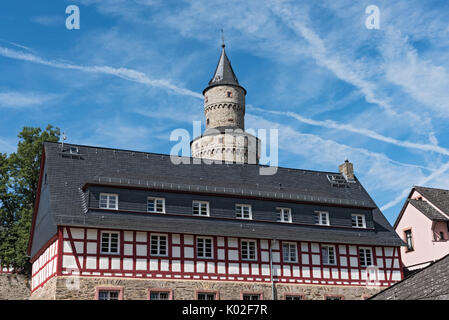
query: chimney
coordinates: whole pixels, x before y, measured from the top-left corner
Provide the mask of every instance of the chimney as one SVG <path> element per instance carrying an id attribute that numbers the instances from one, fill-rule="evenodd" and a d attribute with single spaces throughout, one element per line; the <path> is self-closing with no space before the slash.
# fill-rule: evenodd
<path id="1" fill-rule="evenodd" d="M 347 160 L 345 160 L 345 162 L 343 164 L 339 165 L 339 172 L 344 176 L 346 180 L 354 180 L 354 175 L 353 164 Z"/>

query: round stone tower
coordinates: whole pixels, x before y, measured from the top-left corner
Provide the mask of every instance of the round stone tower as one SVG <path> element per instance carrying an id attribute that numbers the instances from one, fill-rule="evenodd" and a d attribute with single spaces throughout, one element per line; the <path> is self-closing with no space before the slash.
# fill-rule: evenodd
<path id="1" fill-rule="evenodd" d="M 226 53 L 224 44 L 223 44 L 220 58 L 215 72 L 207 87 L 203 90 L 204 100 L 204 111 L 206 119 L 206 130 L 201 136 L 194 139 L 191 143 L 191 148 L 192 156 L 198 158 L 217 160 L 236 163 L 258 163 L 260 155 L 260 144 L 259 139 L 248 133 L 244 132 L 245 100 L 246 90 L 239 84 Z"/>

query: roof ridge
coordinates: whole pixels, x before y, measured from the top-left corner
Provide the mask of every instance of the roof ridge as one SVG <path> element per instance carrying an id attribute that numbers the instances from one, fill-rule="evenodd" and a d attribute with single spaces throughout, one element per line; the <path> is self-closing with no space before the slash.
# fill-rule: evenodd
<path id="1" fill-rule="evenodd" d="M 127 149 L 114 148 L 108 147 L 88 145 L 69 143 L 65 142 L 64 145 L 69 146 L 86 147 L 84 148 L 98 149 L 127 152 L 158 156 L 165 156 L 170 157 L 170 154 L 159 153 L 144 151 L 139 151 Z M 334 171 L 323 171 L 307 169 L 296 168 L 277 166 L 278 169 L 285 170 L 290 170 L 306 172 L 314 173 L 331 174 L 341 174 L 340 172 Z M 260 164 L 236 163 L 235 165 L 242 166 L 248 166 L 267 167 L 271 167 L 271 166 Z M 60 142 L 48 141 L 44 141 L 44 144 L 50 144 L 54 145 L 56 144 L 60 144 Z M 188 159 L 199 159 L 189 156 L 190 157 L 183 156 L 179 156 L 177 157 Z M 229 164 L 234 165 L 234 162 Z"/>

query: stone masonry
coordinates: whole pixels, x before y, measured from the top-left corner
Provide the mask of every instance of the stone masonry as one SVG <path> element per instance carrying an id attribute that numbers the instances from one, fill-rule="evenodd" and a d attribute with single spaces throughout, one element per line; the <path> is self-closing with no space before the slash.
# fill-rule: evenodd
<path id="1" fill-rule="evenodd" d="M 28 300 L 30 296 L 30 292 L 29 281 L 27 277 L 23 275 L 11 274 L 0 274 L 0 300 Z"/>
<path id="2" fill-rule="evenodd" d="M 128 300 L 148 300 L 148 289 L 171 289 L 175 300 L 195 300 L 197 292 L 205 291 L 209 292 L 217 291 L 219 300 L 241 300 L 241 292 L 250 293 L 261 293 L 264 300 L 271 300 L 271 284 L 267 283 L 199 281 L 174 280 L 170 281 L 164 280 L 109 278 L 85 277 L 76 278 L 60 276 L 51 278 L 43 287 L 38 289 L 32 294 L 31 299 L 39 299 L 52 300 L 56 298 L 63 300 L 94 300 L 98 288 L 114 288 L 123 290 L 123 299 Z M 346 300 L 359 300 L 367 298 L 382 290 L 378 287 L 322 286 L 318 285 L 276 284 L 277 299 L 284 299 L 285 294 L 302 295 L 304 300 L 323 300 L 327 296 L 339 296 Z"/>

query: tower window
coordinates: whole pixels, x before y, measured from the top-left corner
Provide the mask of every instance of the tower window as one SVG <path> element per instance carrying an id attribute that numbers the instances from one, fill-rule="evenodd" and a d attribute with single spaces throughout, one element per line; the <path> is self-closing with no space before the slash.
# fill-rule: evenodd
<path id="1" fill-rule="evenodd" d="M 210 121 L 210 119 L 208 117 L 206 121 L 207 125 L 209 125 Z"/>
<path id="2" fill-rule="evenodd" d="M 227 92 L 227 97 L 230 98 L 232 97 L 232 92 L 230 91 Z"/>

